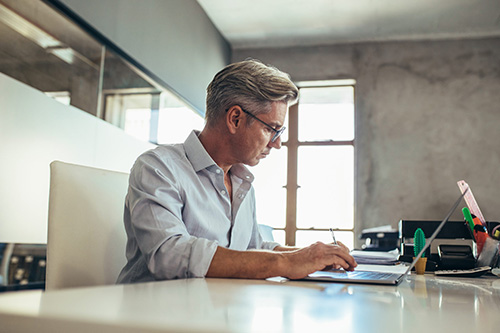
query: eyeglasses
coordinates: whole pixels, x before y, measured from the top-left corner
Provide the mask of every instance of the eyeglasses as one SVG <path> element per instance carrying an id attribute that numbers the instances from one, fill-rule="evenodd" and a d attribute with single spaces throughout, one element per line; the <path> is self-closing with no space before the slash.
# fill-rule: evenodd
<path id="1" fill-rule="evenodd" d="M 284 127 L 284 126 L 278 129 L 276 129 L 270 125 L 260 119 L 251 113 L 240 107 L 243 112 L 255 119 L 267 127 L 271 129 L 274 133 L 274 134 L 271 139 L 271 142 L 275 142 L 282 134 L 285 131 L 286 127 Z"/>

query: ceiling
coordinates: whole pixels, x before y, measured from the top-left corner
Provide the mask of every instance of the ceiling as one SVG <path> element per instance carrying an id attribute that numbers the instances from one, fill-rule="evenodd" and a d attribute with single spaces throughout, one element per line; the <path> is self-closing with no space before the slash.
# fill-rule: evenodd
<path id="1" fill-rule="evenodd" d="M 443 39 L 494 37 L 500 36 L 500 0 L 494 0 L 319 0 L 197 0 L 214 24 L 234 49 L 243 48 L 327 45 L 345 43 L 375 41 Z"/>

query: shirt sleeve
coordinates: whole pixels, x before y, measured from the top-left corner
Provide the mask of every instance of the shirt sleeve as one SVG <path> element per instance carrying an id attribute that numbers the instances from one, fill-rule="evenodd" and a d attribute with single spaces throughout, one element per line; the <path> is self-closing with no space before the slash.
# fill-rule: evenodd
<path id="1" fill-rule="evenodd" d="M 132 169 L 129 185 L 129 191 L 127 197 L 127 203 L 130 214 L 130 225 L 139 248 L 145 260 L 150 273 L 158 280 L 165 279 L 204 277 L 207 272 L 218 245 L 216 241 L 190 236 L 182 219 L 182 212 L 184 204 L 179 192 L 178 185 L 173 174 L 154 153 L 148 153 L 139 158 Z"/>

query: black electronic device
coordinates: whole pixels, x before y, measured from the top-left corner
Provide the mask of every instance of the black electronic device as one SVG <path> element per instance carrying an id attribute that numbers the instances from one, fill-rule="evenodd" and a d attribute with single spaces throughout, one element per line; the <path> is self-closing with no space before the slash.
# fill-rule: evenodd
<path id="1" fill-rule="evenodd" d="M 463 269 L 470 269 L 475 267 L 476 263 L 471 247 L 467 245 L 460 245 L 440 244 L 438 247 L 438 253 L 440 261 L 439 267 L 441 270 L 452 269 L 450 270 Z"/>
<path id="2" fill-rule="evenodd" d="M 436 229 L 440 225 L 440 221 L 418 220 L 401 220 L 399 223 L 399 229 L 400 237 L 403 241 L 409 238 L 413 238 L 415 231 L 420 227 L 428 238 Z M 469 231 L 464 225 L 464 221 L 448 221 L 443 227 L 436 237 L 438 239 L 473 239 Z"/>
<path id="3" fill-rule="evenodd" d="M 427 250 L 425 255 L 428 259 L 427 264 L 427 271 L 434 271 L 437 269 L 442 269 L 441 262 L 438 252 L 438 246 L 442 244 L 460 245 L 464 245 L 470 248 L 474 245 L 471 234 L 467 227 L 463 221 L 448 221 L 438 233 Z M 414 255 L 413 240 L 415 231 L 420 227 L 423 231 L 428 239 L 440 225 L 440 221 L 426 220 L 401 220 L 399 223 L 399 230 L 401 254 L 400 260 L 403 261 L 411 262 Z"/>
<path id="4" fill-rule="evenodd" d="M 399 247 L 399 231 L 377 231 L 363 230 L 360 236 L 360 239 L 365 239 L 365 244 L 362 245 L 362 249 L 366 251 L 390 251 L 395 249 Z"/>

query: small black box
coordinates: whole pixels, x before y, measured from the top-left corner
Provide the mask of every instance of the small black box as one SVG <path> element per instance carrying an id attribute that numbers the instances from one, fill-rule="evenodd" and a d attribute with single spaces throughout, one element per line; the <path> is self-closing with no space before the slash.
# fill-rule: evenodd
<path id="1" fill-rule="evenodd" d="M 439 265 L 440 269 L 470 269 L 475 267 L 476 261 L 473 255 L 472 249 L 466 245 L 456 245 L 442 244 L 438 246 L 438 252 L 440 260 L 440 264 Z"/>

